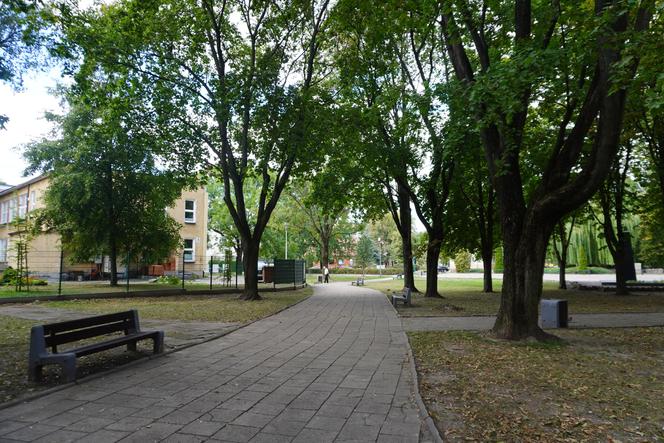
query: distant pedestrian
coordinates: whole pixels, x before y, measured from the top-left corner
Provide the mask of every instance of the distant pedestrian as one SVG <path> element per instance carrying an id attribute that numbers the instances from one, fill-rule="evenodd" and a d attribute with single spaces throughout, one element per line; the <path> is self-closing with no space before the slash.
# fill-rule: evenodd
<path id="1" fill-rule="evenodd" d="M 329 271 L 327 267 L 328 266 L 324 266 L 323 270 L 324 278 L 324 283 L 329 283 Z"/>

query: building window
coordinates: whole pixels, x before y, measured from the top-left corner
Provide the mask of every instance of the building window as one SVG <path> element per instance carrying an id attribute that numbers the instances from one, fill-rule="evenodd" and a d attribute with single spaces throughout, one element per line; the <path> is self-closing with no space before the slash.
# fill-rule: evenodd
<path id="1" fill-rule="evenodd" d="M 0 204 L 0 224 L 5 224 L 9 221 L 8 220 L 9 202 L 5 201 Z"/>
<path id="2" fill-rule="evenodd" d="M 8 240 L 6 239 L 0 239 L 0 262 L 6 262 L 7 260 L 7 252 Z"/>
<path id="3" fill-rule="evenodd" d="M 28 194 L 26 193 L 24 194 L 19 195 L 18 200 L 18 217 L 23 219 L 26 215 L 28 208 Z"/>
<path id="4" fill-rule="evenodd" d="M 14 197 L 9 201 L 8 222 L 12 222 L 16 216 L 16 211 L 17 201 Z"/>
<path id="5" fill-rule="evenodd" d="M 185 263 L 186 262 L 194 262 L 195 260 L 195 247 L 194 240 L 192 239 L 185 239 L 184 242 L 183 255 Z"/>
<path id="6" fill-rule="evenodd" d="M 30 202 L 29 206 L 28 211 L 36 209 L 36 191 L 31 191 L 30 198 Z"/>
<path id="7" fill-rule="evenodd" d="M 194 223 L 196 222 L 195 211 L 195 201 L 193 200 L 185 200 L 185 208 L 184 221 L 187 223 Z"/>

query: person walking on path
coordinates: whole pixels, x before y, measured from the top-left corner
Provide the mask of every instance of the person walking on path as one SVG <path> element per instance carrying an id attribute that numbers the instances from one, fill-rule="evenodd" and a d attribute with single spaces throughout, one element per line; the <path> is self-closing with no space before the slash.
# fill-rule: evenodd
<path id="1" fill-rule="evenodd" d="M 329 283 L 329 269 L 325 265 L 323 269 L 324 279 L 324 283 Z"/>

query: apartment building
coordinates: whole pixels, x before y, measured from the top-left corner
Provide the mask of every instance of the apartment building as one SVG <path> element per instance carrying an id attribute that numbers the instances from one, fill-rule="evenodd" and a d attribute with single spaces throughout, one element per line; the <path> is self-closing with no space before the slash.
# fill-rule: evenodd
<path id="1" fill-rule="evenodd" d="M 205 187 L 194 190 L 186 190 L 171 208 L 165 210 L 181 225 L 180 232 L 183 248 L 177 251 L 166 262 L 147 267 L 159 273 L 173 273 L 180 269 L 184 260 L 184 266 L 192 271 L 206 269 L 207 225 L 208 196 Z M 31 211 L 44 206 L 43 198 L 49 184 L 48 175 L 41 175 L 18 185 L 0 189 L 0 271 L 10 265 L 15 267 L 16 261 L 11 240 L 18 235 L 14 222 L 18 218 L 24 217 Z M 74 263 L 61 255 L 60 237 L 57 232 L 42 232 L 30 241 L 28 249 L 28 266 L 32 276 L 44 278 L 57 278 L 62 263 L 62 269 L 67 276 L 82 279 L 94 278 L 109 271 L 108 257 L 97 257 L 86 263 Z"/>

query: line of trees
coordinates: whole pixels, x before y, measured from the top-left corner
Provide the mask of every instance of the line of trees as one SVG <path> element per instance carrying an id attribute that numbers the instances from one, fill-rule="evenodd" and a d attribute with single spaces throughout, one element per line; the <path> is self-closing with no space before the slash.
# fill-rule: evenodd
<path id="1" fill-rule="evenodd" d="M 171 0 L 162 2 L 125 0 L 85 9 L 72 2 L 53 4 L 52 22 L 61 37 L 52 48 L 75 78 L 75 90 L 87 94 L 101 76 L 130 91 L 134 108 L 140 112 L 142 130 L 149 133 L 165 157 L 215 179 L 228 216 L 235 228 L 234 245 L 242 250 L 246 300 L 260 299 L 255 275 L 261 244 L 279 202 L 290 193 L 320 243 L 320 265 L 326 264 L 332 226 L 351 209 L 372 214 L 389 213 L 401 237 L 405 283 L 414 287 L 412 212 L 426 229 L 426 297 L 439 297 L 436 276 L 440 254 L 462 249 L 477 251 L 485 263 L 485 291 L 492 292 L 490 268 L 493 250 L 500 243 L 504 269 L 500 308 L 493 331 L 498 337 L 547 339 L 537 322 L 545 260 L 553 237 L 569 243 L 564 221 L 596 195 L 599 213 L 614 261 L 620 262 L 626 191 L 632 157 L 643 158 L 650 194 L 662 197 L 652 207 L 664 207 L 661 51 L 662 17 L 653 0 L 626 2 L 615 0 L 531 2 L 399 0 L 336 1 Z M 288 191 L 293 178 L 309 183 Z M 651 220 L 651 231 L 661 229 Z"/>

